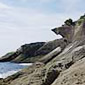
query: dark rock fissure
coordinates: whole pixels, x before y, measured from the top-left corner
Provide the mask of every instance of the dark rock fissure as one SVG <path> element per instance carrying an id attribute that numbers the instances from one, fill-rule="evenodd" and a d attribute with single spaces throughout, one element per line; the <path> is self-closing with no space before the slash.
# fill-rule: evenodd
<path id="1" fill-rule="evenodd" d="M 56 72 L 54 69 L 53 71 L 48 73 L 47 75 L 47 79 L 45 81 L 42 85 L 51 85 L 55 80 L 56 79 L 57 79 L 60 73 L 61 72 Z"/>

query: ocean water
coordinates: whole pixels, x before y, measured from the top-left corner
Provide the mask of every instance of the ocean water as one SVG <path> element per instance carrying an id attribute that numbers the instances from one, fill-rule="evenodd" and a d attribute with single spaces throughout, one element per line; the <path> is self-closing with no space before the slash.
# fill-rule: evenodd
<path id="1" fill-rule="evenodd" d="M 28 67 L 29 66 L 33 64 L 30 63 L 26 64 L 24 63 L 19 64 L 17 63 L 5 62 L 0 62 L 0 78 L 5 78 L 19 71 L 24 68 Z"/>

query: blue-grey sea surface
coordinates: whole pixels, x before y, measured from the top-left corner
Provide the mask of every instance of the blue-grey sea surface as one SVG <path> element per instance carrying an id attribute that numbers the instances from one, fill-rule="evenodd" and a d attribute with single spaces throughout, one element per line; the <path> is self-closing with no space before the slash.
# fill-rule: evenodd
<path id="1" fill-rule="evenodd" d="M 21 69 L 25 68 L 29 65 L 30 65 L 32 64 L 24 65 L 26 64 L 21 64 L 8 62 L 0 62 L 0 78 L 5 78 L 21 70 Z"/>

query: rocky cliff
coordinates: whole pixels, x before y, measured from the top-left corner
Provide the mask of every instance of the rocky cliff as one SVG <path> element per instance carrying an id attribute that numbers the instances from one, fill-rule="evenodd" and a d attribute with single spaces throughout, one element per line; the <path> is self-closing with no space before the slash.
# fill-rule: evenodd
<path id="1" fill-rule="evenodd" d="M 15 51 L 17 52 L 7 53 L 6 55 L 2 56 L 2 58 L 0 60 L 2 62 L 14 61 L 15 62 L 34 62 L 32 61 L 31 61 L 34 56 L 35 58 L 35 54 L 38 49 L 42 47 L 45 43 L 46 42 L 35 42 L 37 43 L 32 43 L 23 45 L 19 48 Z M 38 56 L 37 53 L 36 56 Z M 42 55 L 41 53 L 40 57 Z M 35 59 L 34 58 L 34 60 L 35 60 Z M 37 59 L 36 58 L 36 60 L 37 60 Z"/>
<path id="2" fill-rule="evenodd" d="M 85 15 L 83 16 L 82 16 L 76 21 L 71 20 L 73 19 L 69 19 L 65 21 L 65 24 L 60 27 L 57 27 L 51 30 L 57 34 L 59 34 L 64 38 L 56 40 L 50 42 L 44 43 L 44 45 L 38 49 L 35 53 L 36 55 L 39 54 L 45 54 L 44 56 L 40 58 L 31 66 L 27 68 L 26 68 L 19 72 L 3 80 L 3 81 L 1 80 L 2 83 L 6 85 L 85 85 L 85 66 L 84 68 L 85 62 Z M 49 44 L 50 48 L 48 46 Z M 54 46 L 53 47 L 53 48 L 50 47 Z M 49 48 L 49 52 L 48 50 Z M 46 49 L 46 53 L 45 51 Z M 57 43 L 54 43 L 55 42 Z"/>
<path id="3" fill-rule="evenodd" d="M 29 62 L 33 63 L 40 60 L 42 58 L 49 53 L 55 49 L 59 46 L 63 49 L 62 50 L 64 49 L 67 44 L 64 40 L 65 39 L 57 39 L 52 41 L 46 42 L 38 42 L 34 43 L 26 44 L 23 45 L 14 52 L 10 52 L 0 58 L 0 62 L 8 62 L 8 61 L 20 63 L 31 63 Z"/>

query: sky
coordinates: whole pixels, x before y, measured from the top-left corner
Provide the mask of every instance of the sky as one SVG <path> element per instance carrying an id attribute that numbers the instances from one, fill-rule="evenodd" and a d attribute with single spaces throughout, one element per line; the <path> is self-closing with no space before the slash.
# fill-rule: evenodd
<path id="1" fill-rule="evenodd" d="M 35 42 L 40 42 L 45 41 L 45 42 L 53 40 L 58 38 L 62 38 L 61 37 L 59 34 L 58 36 L 50 30 L 56 27 L 61 26 L 66 19 L 71 18 L 74 20 L 76 20 L 82 15 L 85 13 L 85 0 L 0 0 L 0 56 L 1 56 L 8 52 L 13 51 L 14 51 L 21 46 L 21 45 L 30 43 Z"/>

